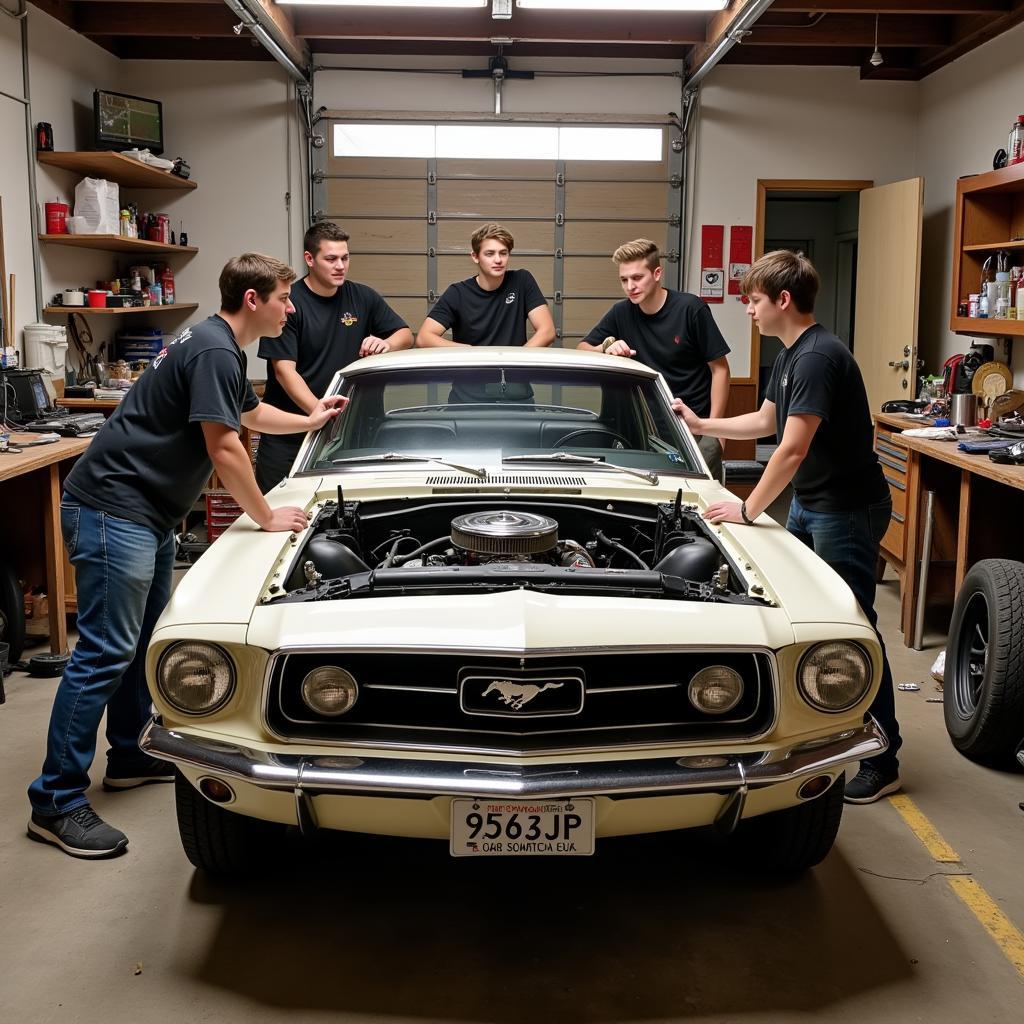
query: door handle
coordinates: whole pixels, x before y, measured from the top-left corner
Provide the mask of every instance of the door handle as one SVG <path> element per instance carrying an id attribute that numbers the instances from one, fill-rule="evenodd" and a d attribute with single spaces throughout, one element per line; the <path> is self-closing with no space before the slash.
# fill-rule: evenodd
<path id="1" fill-rule="evenodd" d="M 888 366 L 904 371 L 909 370 L 910 366 L 909 360 L 906 359 L 902 360 L 888 361 Z"/>

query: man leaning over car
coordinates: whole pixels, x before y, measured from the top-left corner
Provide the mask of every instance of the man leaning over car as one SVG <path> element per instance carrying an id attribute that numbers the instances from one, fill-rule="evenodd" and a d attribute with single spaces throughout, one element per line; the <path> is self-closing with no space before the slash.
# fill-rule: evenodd
<path id="1" fill-rule="evenodd" d="M 347 400 L 339 396 L 321 399 L 307 415 L 294 415 L 259 402 L 247 379 L 243 348 L 263 336 L 279 335 L 292 308 L 289 295 L 294 273 L 285 263 L 267 256 L 249 253 L 229 260 L 220 274 L 220 313 L 183 332 L 161 352 L 127 394 L 69 474 L 61 504 L 61 530 L 77 580 L 79 638 L 53 700 L 42 774 L 30 784 L 29 838 L 54 845 L 72 856 L 92 858 L 115 856 L 126 849 L 129 838 L 96 815 L 86 796 L 101 718 L 106 710 L 108 749 L 104 788 L 117 791 L 174 779 L 166 764 L 142 754 L 137 744 L 151 708 L 145 677 L 146 650 L 156 621 L 170 597 L 175 528 L 188 513 L 214 468 L 237 503 L 264 531 L 302 531 L 307 524 L 304 508 L 270 507 L 257 486 L 249 455 L 238 436 L 241 426 L 267 434 L 315 430 L 339 413 Z"/>

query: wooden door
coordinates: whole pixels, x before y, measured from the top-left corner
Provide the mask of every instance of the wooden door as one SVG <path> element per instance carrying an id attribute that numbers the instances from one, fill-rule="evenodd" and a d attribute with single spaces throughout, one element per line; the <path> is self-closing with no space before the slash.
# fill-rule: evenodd
<path id="1" fill-rule="evenodd" d="M 918 311 L 919 299 L 924 178 L 912 179 L 860 191 L 854 354 L 864 378 L 870 410 L 877 413 L 885 400 L 916 398 Z"/>

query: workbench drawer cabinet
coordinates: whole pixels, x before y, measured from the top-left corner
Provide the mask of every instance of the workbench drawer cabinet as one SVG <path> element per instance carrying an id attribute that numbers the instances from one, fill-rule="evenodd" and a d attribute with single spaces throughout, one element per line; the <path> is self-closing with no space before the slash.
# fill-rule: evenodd
<path id="1" fill-rule="evenodd" d="M 876 421 L 875 432 L 875 449 L 892 497 L 892 509 L 890 525 L 881 543 L 882 557 L 902 569 L 905 556 L 905 528 L 908 450 L 902 442 L 900 430 Z"/>

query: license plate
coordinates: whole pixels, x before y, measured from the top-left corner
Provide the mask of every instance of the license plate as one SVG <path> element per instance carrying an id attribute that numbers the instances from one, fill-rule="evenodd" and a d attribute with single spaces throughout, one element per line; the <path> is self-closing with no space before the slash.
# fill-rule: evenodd
<path id="1" fill-rule="evenodd" d="M 585 856 L 594 853 L 594 802 L 592 798 L 579 798 L 570 800 L 513 801 L 486 799 L 453 799 L 451 805 L 451 829 L 450 850 L 451 856 Z"/>

